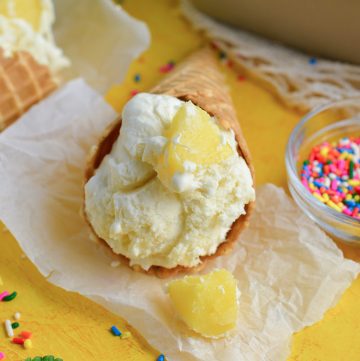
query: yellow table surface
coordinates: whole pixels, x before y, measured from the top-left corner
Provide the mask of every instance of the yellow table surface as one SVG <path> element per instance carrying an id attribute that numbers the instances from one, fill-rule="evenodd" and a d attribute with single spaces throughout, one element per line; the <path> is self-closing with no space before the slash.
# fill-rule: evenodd
<path id="1" fill-rule="evenodd" d="M 14 361 L 23 360 L 29 356 L 52 354 L 68 361 L 93 360 L 110 360 L 137 361 L 156 360 L 158 352 L 150 347 L 124 320 L 92 302 L 74 293 L 67 292 L 50 284 L 39 273 L 32 263 L 24 257 L 15 239 L 7 231 L 1 232 L 0 224 L 0 275 L 5 283 L 0 289 L 16 290 L 20 295 L 12 302 L 0 304 L 0 320 L 5 320 L 18 311 L 22 313 L 21 328 L 32 331 L 34 349 L 25 351 L 22 347 L 10 343 L 2 329 L 0 333 L 0 351 L 6 352 L 7 360 Z M 286 179 L 284 163 L 284 153 L 286 142 L 291 130 L 301 116 L 282 106 L 273 96 L 249 79 L 239 81 L 234 71 L 222 65 L 228 81 L 239 118 L 252 153 L 256 170 L 258 186 L 268 181 L 286 188 Z M 124 7 L 130 14 L 148 23 L 152 38 L 150 49 L 131 65 L 125 81 L 111 90 L 107 98 L 118 110 L 129 97 L 131 90 L 146 90 L 156 83 L 163 75 L 158 71 L 160 66 L 171 60 L 178 61 L 205 42 L 201 34 L 195 32 L 181 16 L 176 6 L 178 2 L 171 0 L 134 0 L 122 2 Z M 344 294 L 337 306 L 327 312 L 323 320 L 304 330 L 293 336 L 291 356 L 288 361 L 360 361 L 360 278 L 358 278 Z M 108 330 L 114 323 L 121 329 L 130 329 L 134 336 L 126 341 L 111 336 Z M 360 261 L 360 249 L 353 249 L 348 246 L 340 245 L 346 256 Z M 134 76 L 137 72 L 142 76 L 139 83 L 134 83 Z"/>

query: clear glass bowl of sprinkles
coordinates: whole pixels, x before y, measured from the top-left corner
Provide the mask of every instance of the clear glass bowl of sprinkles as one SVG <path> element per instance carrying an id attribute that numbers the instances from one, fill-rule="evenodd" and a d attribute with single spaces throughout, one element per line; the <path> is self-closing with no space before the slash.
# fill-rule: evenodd
<path id="1" fill-rule="evenodd" d="M 286 166 L 288 178 L 288 184 L 291 195 L 300 208 L 327 233 L 335 239 L 352 243 L 360 246 L 360 97 L 340 101 L 322 106 L 311 111 L 300 121 L 292 132 L 287 145 L 286 154 Z"/>

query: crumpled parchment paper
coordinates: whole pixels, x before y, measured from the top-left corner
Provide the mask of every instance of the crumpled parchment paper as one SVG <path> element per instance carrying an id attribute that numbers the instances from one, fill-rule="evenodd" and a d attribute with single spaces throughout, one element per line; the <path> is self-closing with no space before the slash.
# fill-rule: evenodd
<path id="1" fill-rule="evenodd" d="M 54 32 L 56 43 L 64 52 L 71 62 L 71 66 L 63 72 L 67 80 L 80 76 L 86 79 L 89 84 L 99 91 L 103 93 L 109 89 L 111 85 L 116 84 L 122 81 L 132 60 L 138 57 L 150 45 L 150 33 L 145 23 L 134 18 L 128 14 L 111 0 L 54 0 L 56 19 L 54 27 Z"/>
<path id="2" fill-rule="evenodd" d="M 109 265 L 115 259 L 100 246 L 90 240 L 88 227 L 79 214 L 82 198 L 82 177 L 86 154 L 104 128 L 116 117 L 115 111 L 98 94 L 81 80 L 74 80 L 33 108 L 15 124 L 0 135 L 0 218 L 14 235 L 27 255 L 49 281 L 68 290 L 76 291 L 124 317 L 145 336 L 150 343 L 167 355 L 169 360 L 246 361 L 269 360 L 273 361 L 286 360 L 292 333 L 321 319 L 328 308 L 334 305 L 359 272 L 360 266 L 354 262 L 344 259 L 336 245 L 296 207 L 283 190 L 272 185 L 266 185 L 257 190 L 257 206 L 250 223 L 233 253 L 214 261 L 206 271 L 216 267 L 224 267 L 232 271 L 238 281 L 241 292 L 238 327 L 227 339 L 207 340 L 191 332 L 175 317 L 166 293 L 166 281 L 134 272 L 122 265 L 115 269 Z"/>

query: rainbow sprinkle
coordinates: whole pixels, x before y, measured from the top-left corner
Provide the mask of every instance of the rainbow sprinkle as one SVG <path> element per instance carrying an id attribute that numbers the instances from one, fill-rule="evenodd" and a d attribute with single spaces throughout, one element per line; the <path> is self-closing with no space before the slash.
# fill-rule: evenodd
<path id="1" fill-rule="evenodd" d="M 360 137 L 345 137 L 336 142 L 324 142 L 314 147 L 311 152 L 308 159 L 304 161 L 301 173 L 301 182 L 312 195 L 321 202 L 327 205 L 333 209 L 355 219 L 360 220 Z"/>
<path id="2" fill-rule="evenodd" d="M 173 70 L 175 66 L 175 62 L 171 60 L 169 62 L 159 68 L 160 73 L 167 73 Z"/>

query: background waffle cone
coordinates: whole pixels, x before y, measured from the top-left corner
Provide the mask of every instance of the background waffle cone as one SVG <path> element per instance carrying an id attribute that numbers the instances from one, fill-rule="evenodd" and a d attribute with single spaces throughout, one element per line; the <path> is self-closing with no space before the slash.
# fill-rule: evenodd
<path id="1" fill-rule="evenodd" d="M 203 48 L 189 57 L 161 82 L 151 90 L 151 93 L 171 95 L 183 100 L 189 100 L 215 117 L 224 128 L 233 130 L 238 144 L 238 152 L 245 160 L 249 167 L 254 179 L 254 174 L 249 152 L 247 145 L 236 117 L 235 111 L 222 74 L 218 68 L 214 55 L 209 48 Z M 233 224 L 224 242 L 219 245 L 215 254 L 201 257 L 201 263 L 197 266 L 192 268 L 180 266 L 168 269 L 160 266 L 152 266 L 147 272 L 138 266 L 132 266 L 133 269 L 155 275 L 162 278 L 171 276 L 181 272 L 191 273 L 201 270 L 210 259 L 229 252 L 237 240 L 242 229 L 247 226 L 250 213 L 254 203 L 252 202 L 245 206 L 246 214 L 239 217 Z M 113 145 L 118 138 L 121 126 L 121 119 L 109 126 L 97 145 L 93 147 L 90 153 L 85 173 L 85 183 L 89 180 L 104 158 L 111 150 Z M 123 256 L 119 256 L 128 264 L 129 260 Z M 90 221 L 89 223 L 84 210 L 85 218 L 91 227 Z M 109 248 L 105 241 L 99 240 Z"/>
<path id="2" fill-rule="evenodd" d="M 4 52 L 0 47 L 0 131 L 12 123 L 31 106 L 43 98 L 49 93 L 56 88 L 56 84 L 49 70 L 46 66 L 38 64 L 30 54 L 24 51 L 15 52 L 11 57 L 5 57 Z"/>

